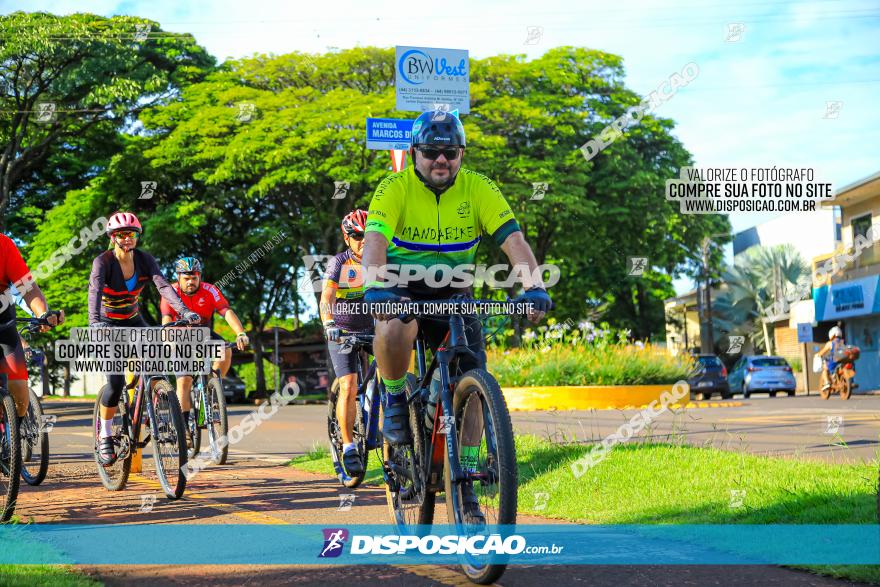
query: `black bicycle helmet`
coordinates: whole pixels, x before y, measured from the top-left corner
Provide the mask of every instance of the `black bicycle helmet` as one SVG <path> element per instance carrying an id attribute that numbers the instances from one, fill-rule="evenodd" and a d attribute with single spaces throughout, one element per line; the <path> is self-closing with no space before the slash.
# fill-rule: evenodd
<path id="1" fill-rule="evenodd" d="M 466 147 L 464 127 L 458 117 L 448 112 L 437 110 L 423 112 L 413 123 L 411 137 L 413 147 L 422 145 Z"/>

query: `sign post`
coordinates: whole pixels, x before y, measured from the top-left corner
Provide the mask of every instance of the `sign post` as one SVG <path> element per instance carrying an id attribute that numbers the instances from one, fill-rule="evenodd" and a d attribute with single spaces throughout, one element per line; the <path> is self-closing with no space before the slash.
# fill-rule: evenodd
<path id="1" fill-rule="evenodd" d="M 367 148 L 374 150 L 389 150 L 391 154 L 392 168 L 395 173 L 405 168 L 406 158 L 406 153 L 410 146 L 411 136 L 412 120 L 379 118 L 367 118 L 366 122 L 367 140 Z"/>
<path id="2" fill-rule="evenodd" d="M 813 329 L 811 323 L 808 322 L 804 323 L 797 323 L 797 330 L 798 342 L 801 347 L 802 372 L 806 394 L 810 395 L 809 368 L 809 359 L 808 344 L 813 342 Z"/>

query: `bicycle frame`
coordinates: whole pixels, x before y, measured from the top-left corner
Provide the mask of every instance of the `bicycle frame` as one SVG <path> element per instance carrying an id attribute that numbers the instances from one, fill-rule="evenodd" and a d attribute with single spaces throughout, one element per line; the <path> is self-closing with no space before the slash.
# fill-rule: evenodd
<path id="1" fill-rule="evenodd" d="M 425 368 L 425 341 L 420 332 L 416 342 L 416 361 L 419 372 L 419 387 L 409 401 L 416 395 L 421 395 L 423 399 L 427 397 L 431 380 L 435 370 L 439 368 L 441 388 L 433 423 L 431 436 L 425 455 L 419 455 L 425 460 L 424 467 L 429 490 L 436 491 L 442 490 L 442 483 L 444 468 L 444 449 L 448 457 L 452 485 L 471 478 L 463 472 L 460 465 L 457 431 L 454 417 L 445 433 L 442 415 L 453 415 L 453 390 L 449 367 L 455 357 L 463 354 L 474 355 L 468 347 L 463 315 L 451 315 L 449 319 L 450 329 L 435 353 L 429 366 Z M 489 446 L 490 451 L 496 447 Z M 491 441 L 487 436 L 487 443 Z"/>
<path id="2" fill-rule="evenodd" d="M 151 402 L 146 401 L 146 390 L 143 374 L 139 374 L 133 382 L 125 386 L 123 391 L 126 402 L 126 408 L 130 415 L 129 425 L 131 429 L 127 431 L 129 442 L 129 449 L 132 455 L 136 454 L 138 450 L 146 447 L 152 437 L 148 426 L 144 441 L 139 441 L 143 419 L 143 410 L 146 406 L 146 415 L 150 422 L 154 421 L 155 415 L 153 406 Z M 128 403 L 128 396 L 127 392 L 132 389 L 136 389 L 132 403 Z M 148 384 L 152 387 L 153 381 L 163 378 L 159 376 L 148 376 Z"/>
<path id="3" fill-rule="evenodd" d="M 366 446 L 368 450 L 379 448 L 382 444 L 379 433 L 379 409 L 380 405 L 378 381 L 371 391 L 367 393 L 370 381 L 374 378 L 376 371 L 376 361 L 372 360 L 358 387 L 357 395 L 358 409 L 359 415 L 365 423 L 364 429 L 367 431 Z M 362 365 L 358 370 L 359 374 L 363 371 Z"/>

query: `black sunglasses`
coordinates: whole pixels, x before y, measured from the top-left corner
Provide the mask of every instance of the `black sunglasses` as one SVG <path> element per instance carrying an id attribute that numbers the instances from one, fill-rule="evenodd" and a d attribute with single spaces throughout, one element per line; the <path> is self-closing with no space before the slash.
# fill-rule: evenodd
<path id="1" fill-rule="evenodd" d="M 354 233 L 356 234 L 352 234 L 348 235 L 349 239 L 357 241 L 359 241 L 363 240 L 364 236 L 364 234 Z"/>
<path id="2" fill-rule="evenodd" d="M 461 149 L 457 147 L 442 148 L 426 147 L 418 147 L 417 150 L 427 159 L 432 161 L 438 159 L 441 154 L 449 161 L 452 161 L 458 158 L 461 152 Z"/>

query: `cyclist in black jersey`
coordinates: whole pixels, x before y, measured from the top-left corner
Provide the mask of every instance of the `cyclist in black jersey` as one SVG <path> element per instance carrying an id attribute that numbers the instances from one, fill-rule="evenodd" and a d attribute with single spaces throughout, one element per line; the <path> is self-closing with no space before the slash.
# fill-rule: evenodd
<path id="1" fill-rule="evenodd" d="M 356 416 L 357 371 L 357 355 L 352 352 L 342 352 L 338 341 L 341 330 L 355 333 L 372 332 L 373 320 L 363 307 L 363 278 L 360 264 L 367 213 L 363 210 L 355 210 L 344 218 L 341 225 L 344 240 L 349 249 L 334 257 L 329 263 L 326 271 L 321 299 L 320 313 L 328 342 L 328 350 L 340 388 L 336 408 L 336 412 L 343 444 L 343 465 L 348 475 L 354 477 L 363 473 L 363 465 L 353 438 L 353 429 Z"/>
<path id="2" fill-rule="evenodd" d="M 175 291 L 162 275 L 156 260 L 150 254 L 136 248 L 138 239 L 144 230 L 135 214 L 117 211 L 109 220 L 107 229 L 113 248 L 101 254 L 94 260 L 89 281 L 89 327 L 148 327 L 139 310 L 139 297 L 147 282 L 152 281 L 162 298 L 166 300 L 186 319 L 192 323 L 199 322 L 199 316 L 186 308 Z M 117 461 L 112 436 L 112 423 L 125 382 L 124 374 L 107 374 L 108 384 L 101 392 L 99 461 L 103 464 L 110 465 Z"/>

